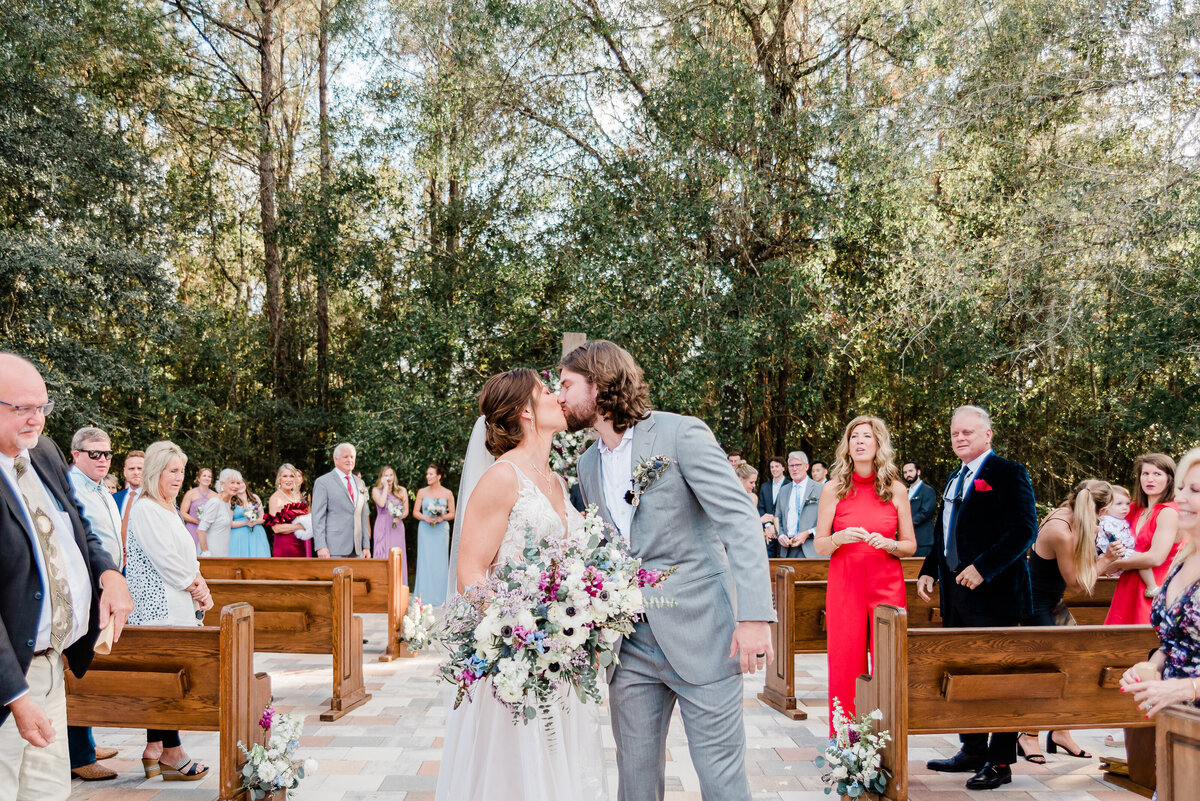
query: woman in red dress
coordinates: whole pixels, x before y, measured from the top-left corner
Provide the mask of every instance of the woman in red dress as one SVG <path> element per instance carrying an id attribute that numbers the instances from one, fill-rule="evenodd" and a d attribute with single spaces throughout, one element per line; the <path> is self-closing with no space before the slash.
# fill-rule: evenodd
<path id="1" fill-rule="evenodd" d="M 868 652 L 873 653 L 873 618 L 875 607 L 882 603 L 906 608 L 905 582 L 899 558 L 913 555 L 917 547 L 906 486 L 900 481 L 888 430 L 881 419 L 862 415 L 849 422 L 837 450 L 835 463 L 820 498 L 815 545 L 817 553 L 831 556 L 826 602 L 829 687 L 830 734 L 833 738 L 833 703 L 836 698 L 849 717 L 855 715 L 855 683 L 858 676 L 868 672 Z"/>
<path id="2" fill-rule="evenodd" d="M 1174 498 L 1176 465 L 1168 455 L 1153 452 L 1135 459 L 1134 472 L 1137 480 L 1131 509 L 1126 519 L 1134 536 L 1136 553 L 1128 554 L 1111 564 L 1110 571 L 1123 571 L 1119 578 L 1105 623 L 1109 625 L 1150 623 L 1151 598 L 1147 594 L 1147 588 L 1137 573 L 1142 568 L 1152 568 L 1159 587 L 1165 580 L 1172 561 L 1186 537 L 1178 531 L 1178 513 Z"/>

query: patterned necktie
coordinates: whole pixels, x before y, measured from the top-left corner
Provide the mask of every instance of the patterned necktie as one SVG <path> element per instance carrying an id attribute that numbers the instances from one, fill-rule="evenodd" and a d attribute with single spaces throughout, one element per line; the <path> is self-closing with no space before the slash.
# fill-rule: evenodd
<path id="1" fill-rule="evenodd" d="M 19 488 L 32 518 L 35 531 L 40 543 L 50 587 L 51 605 L 51 647 L 60 653 L 64 648 L 73 623 L 73 614 L 70 587 L 67 578 L 65 562 L 53 520 L 48 511 L 52 507 L 40 482 L 23 457 L 15 457 L 14 462 Z"/>
<path id="2" fill-rule="evenodd" d="M 953 571 L 959 568 L 959 561 L 956 534 L 957 519 L 961 510 L 962 494 L 966 477 L 969 471 L 966 465 L 963 465 L 958 472 L 958 478 L 954 493 L 953 507 L 951 511 L 950 528 L 946 549 L 947 563 Z"/>

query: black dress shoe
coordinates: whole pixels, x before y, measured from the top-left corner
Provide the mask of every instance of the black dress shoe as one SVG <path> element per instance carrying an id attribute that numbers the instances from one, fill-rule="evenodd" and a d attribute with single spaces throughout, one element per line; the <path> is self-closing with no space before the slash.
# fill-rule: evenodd
<path id="1" fill-rule="evenodd" d="M 988 763 L 971 778 L 966 783 L 966 788 L 970 790 L 980 790 L 995 789 L 1012 781 L 1012 774 L 1011 767 L 1006 765 L 996 765 Z"/>
<path id="2" fill-rule="evenodd" d="M 942 772 L 969 772 L 976 773 L 982 770 L 987 763 L 983 757 L 970 755 L 961 750 L 952 757 L 948 759 L 931 760 L 927 762 L 927 769 Z"/>

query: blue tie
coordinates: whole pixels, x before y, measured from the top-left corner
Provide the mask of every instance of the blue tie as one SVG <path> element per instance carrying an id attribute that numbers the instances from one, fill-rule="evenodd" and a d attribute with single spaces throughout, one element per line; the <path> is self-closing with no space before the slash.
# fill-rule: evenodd
<path id="1" fill-rule="evenodd" d="M 952 570 L 958 570 L 959 562 L 956 534 L 957 519 L 961 510 L 962 494 L 966 476 L 968 472 L 967 466 L 963 465 L 958 472 L 958 478 L 954 493 L 953 506 L 951 511 L 950 526 L 946 548 L 947 563 Z"/>

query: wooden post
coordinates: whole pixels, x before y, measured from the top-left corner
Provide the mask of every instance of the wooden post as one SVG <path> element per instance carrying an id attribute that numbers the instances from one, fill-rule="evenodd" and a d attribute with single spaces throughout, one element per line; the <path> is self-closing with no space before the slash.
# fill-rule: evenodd
<path id="1" fill-rule="evenodd" d="M 587 342 L 587 337 L 586 333 L 576 332 L 564 332 L 562 338 L 562 356 L 564 357 L 575 349 L 581 346 Z"/>

